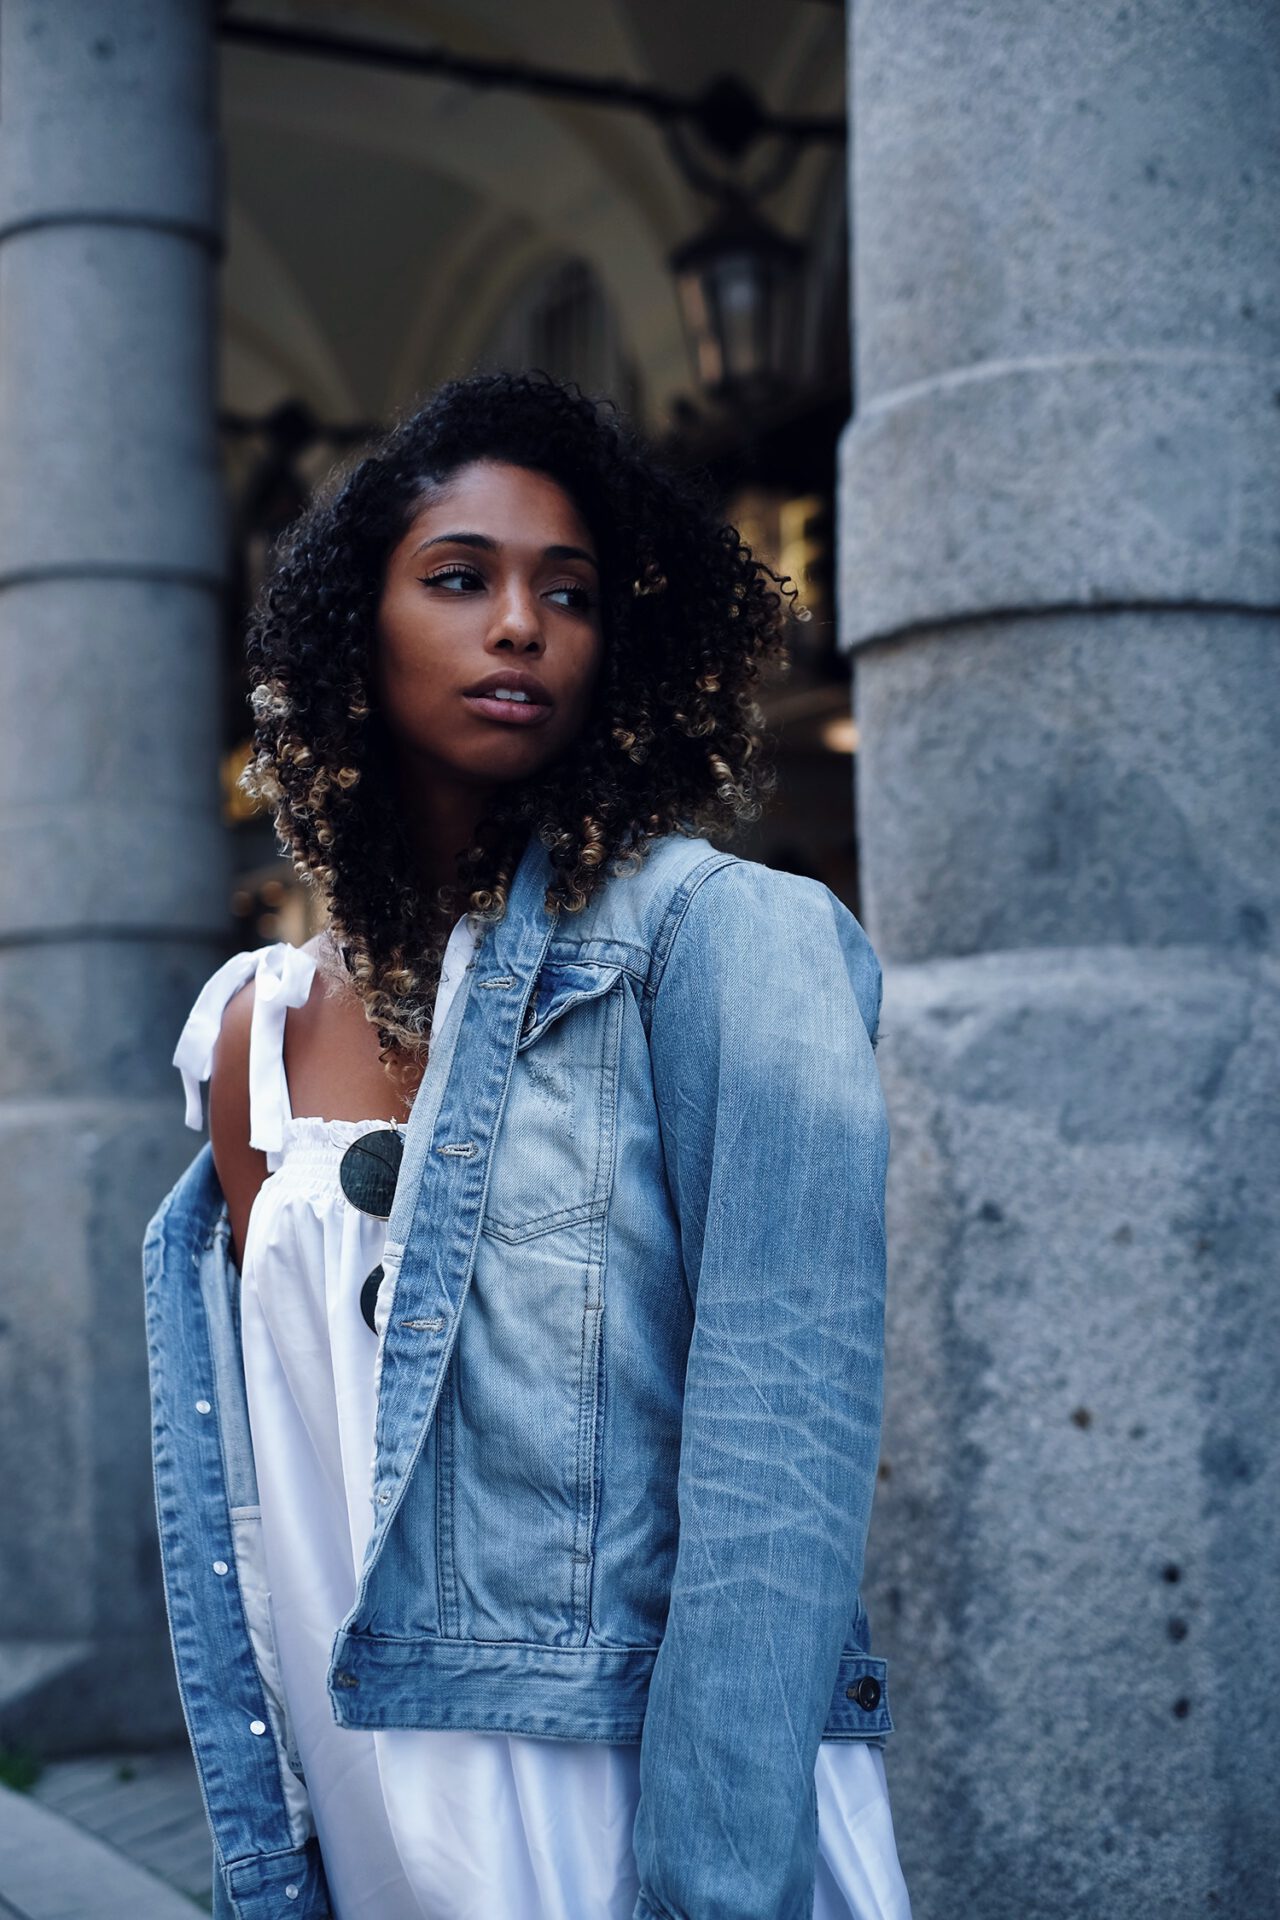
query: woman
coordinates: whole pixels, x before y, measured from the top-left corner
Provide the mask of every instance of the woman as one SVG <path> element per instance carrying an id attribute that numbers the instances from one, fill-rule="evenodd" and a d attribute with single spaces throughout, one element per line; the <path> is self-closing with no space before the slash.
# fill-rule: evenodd
<path id="1" fill-rule="evenodd" d="M 154 1219 L 146 1246 L 158 1505 L 175 1659 L 218 1852 L 215 1913 L 335 1912 L 339 1920 L 844 1920 L 907 1916 L 884 1783 L 884 1662 L 871 1655 L 858 1587 L 879 1437 L 886 1125 L 873 1058 L 881 974 L 860 926 L 824 886 L 716 851 L 704 834 L 756 816 L 774 777 L 761 766 L 752 683 L 784 646 L 775 578 L 623 421 L 549 378 L 490 374 L 448 383 L 307 509 L 277 560 L 250 627 L 256 754 L 245 776 L 326 912 L 326 930 L 298 951 L 278 942 L 228 961 L 202 990 L 176 1050 L 194 1127 L 208 1077 L 210 1143 Z"/>

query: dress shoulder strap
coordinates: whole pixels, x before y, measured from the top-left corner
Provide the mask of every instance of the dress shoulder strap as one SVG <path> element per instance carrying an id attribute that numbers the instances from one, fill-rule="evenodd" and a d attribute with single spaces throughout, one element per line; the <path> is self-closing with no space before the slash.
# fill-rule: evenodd
<path id="1" fill-rule="evenodd" d="M 201 1085 L 211 1074 L 213 1053 L 227 1002 L 250 977 L 256 981 L 250 1029 L 249 1070 L 250 1092 L 250 1146 L 273 1155 L 281 1151 L 284 1121 L 291 1117 L 283 1054 L 286 1009 L 306 1005 L 316 969 L 315 957 L 285 942 L 276 942 L 261 948 L 234 954 L 209 978 L 193 1005 L 173 1054 L 173 1063 L 181 1072 L 186 1098 L 185 1125 L 198 1130 L 204 1126 Z"/>

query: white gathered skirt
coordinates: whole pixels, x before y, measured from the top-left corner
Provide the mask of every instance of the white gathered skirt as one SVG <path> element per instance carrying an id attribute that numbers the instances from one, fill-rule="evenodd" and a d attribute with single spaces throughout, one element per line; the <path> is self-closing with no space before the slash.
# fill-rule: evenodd
<path id="1" fill-rule="evenodd" d="M 387 1121 L 338 1122 L 290 1116 L 281 1058 L 250 1062 L 260 1103 L 277 1096 L 282 1107 L 255 1115 L 254 1130 L 278 1142 L 246 1230 L 241 1289 L 242 1346 L 273 1625 L 284 1690 L 337 1920 L 632 1920 L 638 1885 L 631 1843 L 638 1792 L 639 1745 L 563 1741 L 461 1730 L 354 1731 L 334 1722 L 326 1680 L 334 1635 L 353 1603 L 370 1527 L 377 1341 L 359 1311 L 360 1288 L 381 1254 L 386 1224 L 348 1205 L 337 1178 L 340 1157 L 355 1136 Z M 815 1766 L 820 1838 L 813 1920 L 909 1920 L 909 1901 L 898 1863 L 881 1750 L 856 1741 L 822 1743 Z M 470 952 L 471 927 L 460 919 L 451 940 L 434 1021 L 438 1028 Z M 296 973 L 289 1005 L 305 997 L 305 955 L 262 949 L 258 980 Z M 246 970 L 231 964 L 219 989 L 202 997 L 202 1032 Z M 280 1046 L 284 1007 L 251 1038 L 251 1047 Z M 207 1066 L 188 1041 L 186 1061 L 193 1079 Z"/>

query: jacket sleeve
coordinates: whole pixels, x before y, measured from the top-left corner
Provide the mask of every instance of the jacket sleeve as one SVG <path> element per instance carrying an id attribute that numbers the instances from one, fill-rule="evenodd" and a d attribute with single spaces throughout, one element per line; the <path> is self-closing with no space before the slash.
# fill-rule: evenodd
<path id="1" fill-rule="evenodd" d="M 694 1316 L 685 1380 L 678 1476 L 679 1538 L 665 1633 L 653 1668 L 640 1753 L 640 1794 L 632 1837 L 640 1887 L 634 1920 L 810 1920 L 817 1858 L 816 1758 L 859 1588 L 878 1459 L 882 1403 L 887 1117 L 874 1055 L 882 985 L 879 963 L 858 921 L 822 883 L 738 860 L 707 875 L 684 908 L 651 1004 L 650 1051 L 661 1132 Z"/>

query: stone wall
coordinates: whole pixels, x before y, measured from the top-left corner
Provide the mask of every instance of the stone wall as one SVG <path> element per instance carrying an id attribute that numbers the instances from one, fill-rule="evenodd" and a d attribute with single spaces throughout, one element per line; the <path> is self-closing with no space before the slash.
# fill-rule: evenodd
<path id="1" fill-rule="evenodd" d="M 879 1056 L 891 1113 L 891 1280 L 885 1455 L 869 1554 L 871 1619 L 899 1723 L 887 1755 L 901 1853 L 919 1920 L 1058 1920 L 1268 1912 L 1277 1843 L 1277 1466 L 1280 861 L 1280 633 L 1280 14 L 1261 2 L 1026 0 L 853 0 L 849 11 L 855 409 L 841 449 L 842 639 L 855 655 L 863 917 L 887 970 Z"/>
<path id="2" fill-rule="evenodd" d="M 147 1219 L 200 1142 L 185 1127 L 171 1051 L 191 1000 L 226 948 L 226 841 L 218 810 L 218 636 L 227 529 L 216 433 L 215 281 L 222 217 L 211 16 L 205 8 L 137 0 L 5 0 L 0 19 L 0 771 L 0 1295 L 0 1738 L 46 1753 L 147 1741 L 181 1731 L 156 1546 L 140 1248 Z"/>

